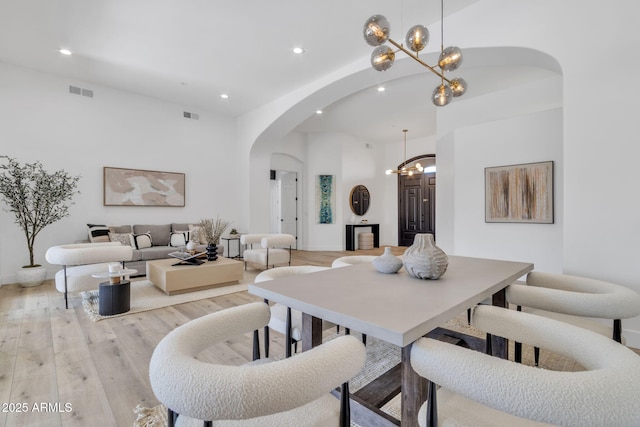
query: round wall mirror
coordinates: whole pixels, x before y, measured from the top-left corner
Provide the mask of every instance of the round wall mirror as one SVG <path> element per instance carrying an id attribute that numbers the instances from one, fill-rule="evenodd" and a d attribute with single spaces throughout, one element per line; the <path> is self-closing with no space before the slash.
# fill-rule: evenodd
<path id="1" fill-rule="evenodd" d="M 357 185 L 352 188 L 350 196 L 350 205 L 352 210 L 354 214 L 361 216 L 365 214 L 369 208 L 370 200 L 370 194 L 368 189 L 363 185 Z"/>

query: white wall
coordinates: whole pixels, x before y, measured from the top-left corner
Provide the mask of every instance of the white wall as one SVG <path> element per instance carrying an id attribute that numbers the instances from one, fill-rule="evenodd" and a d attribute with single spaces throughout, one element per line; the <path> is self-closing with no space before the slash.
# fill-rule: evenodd
<path id="1" fill-rule="evenodd" d="M 555 109 L 542 112 L 500 120 L 458 129 L 455 133 L 452 152 L 456 172 L 453 176 L 453 195 L 455 208 L 451 213 L 440 209 L 438 214 L 451 215 L 454 219 L 454 247 L 450 252 L 458 255 L 502 259 L 534 263 L 536 270 L 562 273 L 563 243 L 563 203 L 564 197 L 562 139 L 562 110 Z M 487 167 L 537 162 L 554 161 L 554 224 L 485 223 L 485 193 L 484 170 Z"/>
<path id="2" fill-rule="evenodd" d="M 3 119 L 0 128 L 1 153 L 25 162 L 40 160 L 48 171 L 63 169 L 73 175 L 82 175 L 79 184 L 80 195 L 76 196 L 69 217 L 46 228 L 36 240 L 36 262 L 45 265 L 44 254 L 47 248 L 53 245 L 69 243 L 87 238 L 86 223 L 106 223 L 110 225 L 145 223 L 189 222 L 218 215 L 234 222 L 233 227 L 243 227 L 235 222 L 238 217 L 236 170 L 235 121 L 200 111 L 83 82 L 74 81 L 0 63 L 0 115 Z M 103 166 L 182 172 L 186 173 L 186 204 L 184 208 L 162 207 L 103 207 Z M 12 215 L 2 210 L 0 214 L 0 279 L 2 283 L 14 283 L 17 269 L 28 262 L 28 252 L 20 229 L 14 222 Z M 68 93 L 69 84 L 94 90 L 93 99 Z M 190 120 L 182 117 L 184 110 L 199 113 L 200 120 Z M 50 278 L 58 266 L 47 266 Z"/>

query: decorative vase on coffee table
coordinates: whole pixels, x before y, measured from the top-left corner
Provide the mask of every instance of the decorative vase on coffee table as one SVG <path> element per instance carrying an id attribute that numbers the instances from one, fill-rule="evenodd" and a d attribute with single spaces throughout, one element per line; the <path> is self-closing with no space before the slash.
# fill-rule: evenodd
<path id="1" fill-rule="evenodd" d="M 448 265 L 448 257 L 440 248 L 435 245 L 434 239 L 432 234 L 426 233 L 424 234 L 416 234 L 413 245 L 408 248 L 404 254 L 403 264 L 408 273 L 413 277 L 421 279 L 437 279 L 445 273 Z"/>
<path id="2" fill-rule="evenodd" d="M 403 263 L 401 259 L 393 255 L 390 247 L 385 247 L 384 252 L 381 256 L 377 257 L 372 260 L 372 264 L 376 270 L 382 273 L 389 274 L 395 273 L 401 269 L 403 265 Z"/>
<path id="3" fill-rule="evenodd" d="M 217 260 L 218 256 L 217 255 L 217 245 L 215 244 L 209 244 L 206 248 L 207 256 L 207 260 L 209 261 L 213 261 Z"/>

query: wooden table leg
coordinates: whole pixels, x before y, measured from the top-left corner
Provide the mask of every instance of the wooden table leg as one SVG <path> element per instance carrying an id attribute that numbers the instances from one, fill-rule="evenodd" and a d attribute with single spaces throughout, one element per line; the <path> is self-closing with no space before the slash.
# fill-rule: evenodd
<path id="1" fill-rule="evenodd" d="M 302 315 L 302 351 L 307 351 L 314 347 L 322 344 L 322 319 L 314 317 L 308 314 L 304 313 Z"/>
<path id="2" fill-rule="evenodd" d="M 504 359 L 508 359 L 508 340 L 504 338 L 492 335 L 492 345 L 493 355 Z M 506 298 L 506 288 L 495 293 L 492 297 L 492 305 L 501 307 L 508 308 L 508 304 Z"/>
<path id="3" fill-rule="evenodd" d="M 411 427 L 418 426 L 418 412 L 421 406 L 425 401 L 427 397 L 428 384 L 427 380 L 418 375 L 411 366 L 410 361 L 410 355 L 413 343 L 402 348 L 401 361 L 401 414 L 402 426 L 409 426 Z"/>

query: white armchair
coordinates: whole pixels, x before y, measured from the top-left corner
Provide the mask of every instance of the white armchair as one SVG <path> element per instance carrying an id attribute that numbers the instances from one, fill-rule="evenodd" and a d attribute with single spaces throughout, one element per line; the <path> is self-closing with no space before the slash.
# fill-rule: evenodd
<path id="1" fill-rule="evenodd" d="M 66 309 L 68 306 L 68 292 L 76 292 L 87 290 L 97 289 L 99 283 L 105 280 L 92 277 L 93 273 L 108 271 L 109 262 L 124 262 L 132 259 L 132 247 L 123 245 L 119 242 L 104 242 L 102 243 L 85 243 L 54 246 L 48 249 L 44 258 L 51 264 L 62 265 L 63 269 L 57 272 L 55 276 L 56 290 L 64 293 Z"/>
<path id="2" fill-rule="evenodd" d="M 422 338 L 415 342 L 411 351 L 411 365 L 418 374 L 430 380 L 429 393 L 430 397 L 419 412 L 419 426 L 527 426 L 556 425 L 580 427 L 640 426 L 640 407 L 637 403 L 637 397 L 640 393 L 640 357 L 625 346 L 591 331 L 552 319 L 492 306 L 480 305 L 473 309 L 472 322 L 475 327 L 495 335 L 548 349 L 573 359 L 584 367 L 585 371 L 569 372 L 553 371 L 520 364 L 432 339 Z M 441 386 L 436 394 L 436 384 Z"/>
<path id="3" fill-rule="evenodd" d="M 149 375 L 152 389 L 158 400 L 168 408 L 169 426 L 202 425 L 211 420 L 215 426 L 251 426 L 308 427 L 349 426 L 348 398 L 343 404 L 329 393 L 337 387 L 346 383 L 364 367 L 366 355 L 363 346 L 353 337 L 341 337 L 293 357 L 268 363 L 252 363 L 241 366 L 227 366 L 198 360 L 197 355 L 211 345 L 258 329 L 268 324 L 270 313 L 267 304 L 257 302 L 222 310 L 191 321 L 177 328 L 162 339 L 153 352 L 149 367 Z"/>
<path id="4" fill-rule="evenodd" d="M 295 243 L 295 236 L 288 234 L 245 234 L 240 237 L 240 243 L 244 245 L 250 245 L 244 250 L 243 257 L 246 271 L 248 263 L 267 269 L 274 266 L 284 264 L 291 265 L 291 248 Z M 259 244 L 259 247 L 254 248 L 254 246 Z"/>
<path id="5" fill-rule="evenodd" d="M 621 320 L 640 315 L 640 294 L 630 289 L 616 284 L 584 277 L 544 272 L 532 272 L 527 275 L 526 284 L 515 283 L 506 289 L 506 297 L 508 302 L 517 306 L 519 310 L 551 318 L 576 325 L 608 336 L 618 342 L 623 342 Z M 613 320 L 612 327 L 596 321 L 592 318 Z M 520 343 L 516 343 L 516 361 L 520 361 Z M 539 349 L 535 347 L 534 352 L 535 364 L 538 365 Z"/>

